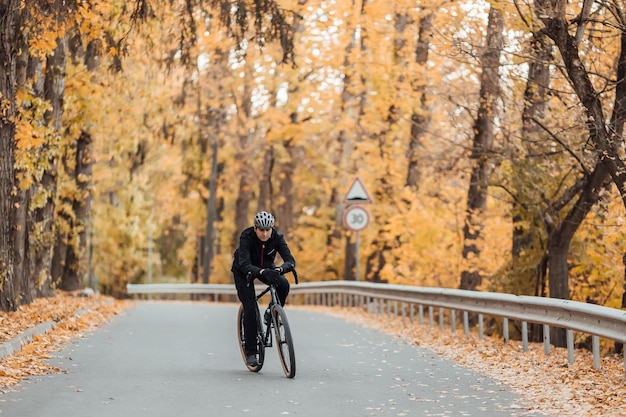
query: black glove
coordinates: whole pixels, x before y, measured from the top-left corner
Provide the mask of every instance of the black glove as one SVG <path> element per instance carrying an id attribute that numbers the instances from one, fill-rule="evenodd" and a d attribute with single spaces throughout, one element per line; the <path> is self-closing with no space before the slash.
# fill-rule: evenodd
<path id="1" fill-rule="evenodd" d="M 279 278 L 281 274 L 277 271 L 274 269 L 264 269 L 262 275 L 268 285 L 278 286 Z"/>

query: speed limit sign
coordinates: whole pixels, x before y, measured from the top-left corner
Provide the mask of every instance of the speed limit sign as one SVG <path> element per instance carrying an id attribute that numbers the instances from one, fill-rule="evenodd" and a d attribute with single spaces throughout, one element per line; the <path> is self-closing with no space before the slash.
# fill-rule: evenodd
<path id="1" fill-rule="evenodd" d="M 357 205 L 353 205 L 348 207 L 345 211 L 344 216 L 344 222 L 346 226 L 351 230 L 357 232 L 363 230 L 367 225 L 369 221 L 369 215 L 367 211 L 362 207 Z"/>

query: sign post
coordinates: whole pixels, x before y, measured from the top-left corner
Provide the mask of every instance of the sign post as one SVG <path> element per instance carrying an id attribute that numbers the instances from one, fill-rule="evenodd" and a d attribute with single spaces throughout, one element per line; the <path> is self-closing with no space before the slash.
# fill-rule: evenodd
<path id="1" fill-rule="evenodd" d="M 359 257 L 360 249 L 359 232 L 365 228 L 369 222 L 369 214 L 366 209 L 357 204 L 367 204 L 372 202 L 372 201 L 363 184 L 357 176 L 345 196 L 343 202 L 347 207 L 344 212 L 344 223 L 347 228 L 355 232 L 355 278 L 358 282 L 360 275 L 359 267 L 360 261 Z"/>

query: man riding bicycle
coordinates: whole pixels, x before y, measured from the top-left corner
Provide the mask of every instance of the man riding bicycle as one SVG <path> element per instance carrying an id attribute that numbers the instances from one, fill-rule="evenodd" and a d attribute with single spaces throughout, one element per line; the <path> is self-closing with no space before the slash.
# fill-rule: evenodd
<path id="1" fill-rule="evenodd" d="M 233 274 L 238 296 L 243 306 L 244 312 L 244 334 L 245 340 L 255 340 L 257 331 L 256 318 L 256 295 L 253 282 L 256 277 L 268 285 L 272 285 L 276 288 L 281 306 L 285 304 L 289 291 L 290 285 L 283 273 L 295 269 L 295 260 L 282 234 L 274 228 L 274 218 L 269 212 L 261 211 L 254 216 L 254 226 L 246 229 L 240 235 L 239 247 L 235 252 L 231 270 Z M 250 366 L 257 366 L 256 349 L 256 343 L 245 343 L 246 364 Z M 279 268 L 274 264 L 277 253 L 282 258 L 283 263 Z"/>

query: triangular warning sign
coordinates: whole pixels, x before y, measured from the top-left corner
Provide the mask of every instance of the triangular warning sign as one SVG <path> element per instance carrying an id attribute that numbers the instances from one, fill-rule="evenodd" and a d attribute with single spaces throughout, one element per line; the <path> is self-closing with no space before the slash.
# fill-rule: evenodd
<path id="1" fill-rule="evenodd" d="M 363 184 L 359 178 L 355 178 L 352 184 L 344 198 L 343 201 L 344 204 L 360 204 L 371 203 L 372 201 Z"/>

